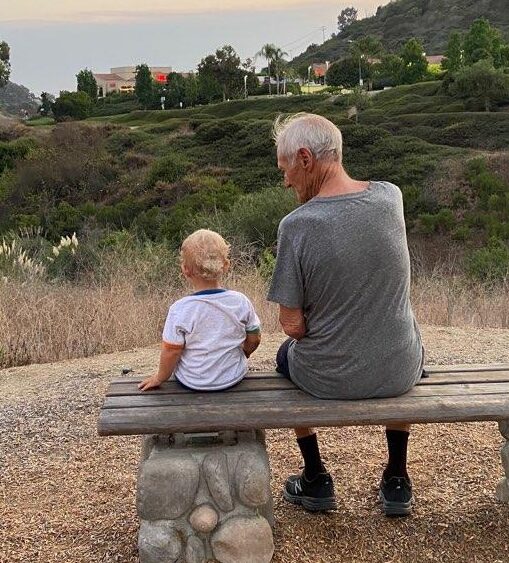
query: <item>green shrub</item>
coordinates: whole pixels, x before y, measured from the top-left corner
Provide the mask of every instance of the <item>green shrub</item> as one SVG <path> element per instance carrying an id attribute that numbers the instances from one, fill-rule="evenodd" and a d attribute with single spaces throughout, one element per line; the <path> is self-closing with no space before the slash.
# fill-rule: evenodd
<path id="1" fill-rule="evenodd" d="M 270 280 L 273 274 L 275 268 L 276 260 L 275 256 L 271 249 L 265 248 L 261 253 L 259 257 L 258 264 L 258 270 L 261 276 L 266 280 Z"/>
<path id="2" fill-rule="evenodd" d="M 150 135 L 144 131 L 138 130 L 121 129 L 114 132 L 108 136 L 106 143 L 108 150 L 115 155 L 119 156 L 129 150 L 140 150 L 143 145 L 152 138 Z"/>
<path id="3" fill-rule="evenodd" d="M 7 169 L 12 169 L 17 161 L 26 158 L 31 150 L 35 147 L 35 142 L 31 139 L 18 139 L 8 142 L 0 141 L 0 174 L 4 172 Z"/>
<path id="4" fill-rule="evenodd" d="M 474 251 L 467 257 L 466 264 L 466 268 L 469 275 L 476 280 L 489 284 L 493 284 L 507 280 L 509 273 L 509 245 L 493 238 L 486 247 Z"/>
<path id="5" fill-rule="evenodd" d="M 272 247 L 276 243 L 278 226 L 282 218 L 297 207 L 293 191 L 284 189 L 280 185 L 252 193 L 240 196 L 229 210 L 222 213 L 197 215 L 192 224 L 192 228 L 210 228 L 219 232 L 229 239 L 235 240 L 242 244 L 250 244 L 260 249 Z"/>
<path id="6" fill-rule="evenodd" d="M 185 196 L 176 203 L 167 214 L 165 219 L 161 226 L 161 235 L 176 245 L 180 244 L 182 238 L 195 229 L 195 216 L 202 214 L 206 215 L 230 209 L 239 197 L 241 193 L 238 187 L 231 182 L 224 184 L 218 183 L 209 187 L 203 188 L 196 192 Z"/>
<path id="7" fill-rule="evenodd" d="M 152 187 L 159 181 L 173 183 L 181 179 L 186 173 L 189 168 L 189 163 L 180 156 L 176 154 L 168 154 L 155 161 L 150 170 L 147 180 L 147 186 Z"/>
<path id="8" fill-rule="evenodd" d="M 452 231 L 451 236 L 454 240 L 461 241 L 468 241 L 471 236 L 471 231 L 469 227 L 465 225 L 459 225 Z"/>
<path id="9" fill-rule="evenodd" d="M 366 125 L 349 125 L 341 128 L 344 140 L 345 146 L 351 149 L 362 149 L 390 136 L 390 133 L 385 129 L 378 127 Z"/>
<path id="10" fill-rule="evenodd" d="M 93 102 L 89 95 L 83 91 L 75 92 L 62 91 L 59 96 L 52 105 L 52 111 L 56 121 L 75 120 L 82 120 L 88 118 L 92 114 Z"/>
<path id="11" fill-rule="evenodd" d="M 225 138 L 234 136 L 242 127 L 241 123 L 231 119 L 224 119 L 211 122 L 203 123 L 196 129 L 196 133 L 199 140 L 204 143 L 212 143 Z"/>

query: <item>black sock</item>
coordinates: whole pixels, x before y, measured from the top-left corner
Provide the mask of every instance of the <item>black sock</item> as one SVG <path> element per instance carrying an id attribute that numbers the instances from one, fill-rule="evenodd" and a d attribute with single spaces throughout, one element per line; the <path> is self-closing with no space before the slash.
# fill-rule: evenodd
<path id="1" fill-rule="evenodd" d="M 384 478 L 388 479 L 394 476 L 408 478 L 407 467 L 407 450 L 409 433 L 405 431 L 390 430 L 386 430 L 389 458 L 387 466 L 384 472 Z"/>
<path id="2" fill-rule="evenodd" d="M 326 472 L 321 460 L 316 433 L 309 436 L 298 438 L 297 441 L 305 463 L 305 476 L 307 480 L 312 480 L 320 473 Z"/>

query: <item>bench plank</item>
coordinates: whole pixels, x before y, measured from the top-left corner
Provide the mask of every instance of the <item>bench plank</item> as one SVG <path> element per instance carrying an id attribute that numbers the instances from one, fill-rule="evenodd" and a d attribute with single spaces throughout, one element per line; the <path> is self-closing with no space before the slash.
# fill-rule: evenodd
<path id="1" fill-rule="evenodd" d="M 417 384 L 418 386 L 433 385 L 442 385 L 466 383 L 484 383 L 509 382 L 509 369 L 508 371 L 478 372 L 456 372 L 451 374 L 445 373 L 432 374 L 428 377 L 420 380 Z M 254 377 L 250 374 L 238 385 L 227 391 L 233 393 L 255 390 L 267 390 L 290 389 L 295 388 L 294 384 L 284 377 L 272 372 L 266 372 L 263 377 Z M 106 393 L 107 396 L 128 396 L 138 393 L 137 385 L 143 378 L 123 379 L 119 382 L 112 382 Z M 148 394 L 186 393 L 190 392 L 174 381 L 168 381 L 159 388 L 144 392 Z"/>
<path id="2" fill-rule="evenodd" d="M 294 402 L 305 403 L 312 402 L 316 403 L 317 399 L 294 387 L 292 389 L 278 390 L 257 390 L 236 394 L 234 401 L 228 393 L 206 393 L 192 392 L 173 394 L 160 394 L 150 395 L 137 391 L 137 393 L 130 396 L 108 396 L 103 404 L 103 409 L 118 408 L 129 408 L 179 405 L 186 408 L 192 405 L 202 405 L 205 409 L 210 405 L 224 405 L 225 408 L 233 404 L 277 402 Z M 509 395 L 509 383 L 477 384 L 458 384 L 414 387 L 404 397 L 424 397 L 486 395 L 496 394 Z"/>
<path id="3" fill-rule="evenodd" d="M 441 365 L 425 366 L 425 370 L 429 375 L 436 374 L 451 374 L 476 372 L 476 373 L 505 371 L 509 373 L 509 363 L 502 363 L 498 364 L 469 364 L 447 365 Z M 129 382 L 139 383 L 150 374 L 141 376 L 136 375 L 113 379 L 111 383 L 113 385 Z M 248 372 L 247 379 L 256 378 L 272 378 L 277 377 L 284 378 L 282 376 L 273 371 L 263 372 Z"/>
<path id="4" fill-rule="evenodd" d="M 146 408 L 114 408 L 100 410 L 99 435 L 116 435 L 211 431 L 216 430 L 246 430 L 256 428 L 293 428 L 298 420 L 299 426 L 381 425 L 406 422 L 413 423 L 495 421 L 509 418 L 509 394 L 489 394 L 483 395 L 418 397 L 403 396 L 394 398 L 357 401 L 342 401 L 309 399 L 304 403 L 279 403 L 275 402 L 238 404 L 209 404 L 205 409 L 203 404 L 170 406 Z"/>
<path id="5" fill-rule="evenodd" d="M 294 389 L 295 385 L 287 379 L 281 376 L 273 375 L 274 376 L 263 378 L 255 378 L 247 377 L 238 385 L 228 390 L 229 393 L 236 393 L 257 390 L 271 390 Z M 121 384 L 112 384 L 107 391 L 106 396 L 126 396 L 135 394 L 139 392 L 136 381 L 128 382 L 125 381 Z M 159 388 L 150 390 L 143 394 L 189 394 L 190 392 L 175 381 L 168 381 Z"/>

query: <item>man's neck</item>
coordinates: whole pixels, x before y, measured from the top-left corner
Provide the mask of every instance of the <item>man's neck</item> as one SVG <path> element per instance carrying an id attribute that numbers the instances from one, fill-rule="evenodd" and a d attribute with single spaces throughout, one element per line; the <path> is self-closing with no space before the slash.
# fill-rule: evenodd
<path id="1" fill-rule="evenodd" d="M 323 164 L 318 177 L 318 185 L 315 194 L 320 197 L 329 197 L 364 191 L 368 187 L 369 182 L 354 180 L 349 176 L 341 164 L 337 163 L 332 163 L 328 164 Z"/>

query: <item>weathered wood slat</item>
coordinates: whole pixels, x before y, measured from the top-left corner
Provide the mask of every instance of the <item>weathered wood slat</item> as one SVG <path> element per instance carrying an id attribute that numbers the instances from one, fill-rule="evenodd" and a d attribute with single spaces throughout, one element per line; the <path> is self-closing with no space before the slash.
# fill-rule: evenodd
<path id="1" fill-rule="evenodd" d="M 509 372 L 509 363 L 501 363 L 499 364 L 473 364 L 443 365 L 435 365 L 425 366 L 425 369 L 428 374 L 448 374 L 479 372 L 493 372 L 504 371 Z M 129 382 L 134 382 L 138 383 L 142 381 L 145 376 L 124 376 L 126 377 L 112 379 L 111 385 L 122 384 Z M 279 377 L 283 377 L 274 371 L 269 371 L 267 372 L 249 372 L 246 378 L 256 378 Z"/>
<path id="2" fill-rule="evenodd" d="M 422 379 L 418 382 L 417 386 L 459 384 L 464 383 L 472 383 L 509 382 L 509 371 L 495 371 L 491 372 L 459 372 L 452 374 L 443 373 L 434 374 L 427 378 Z M 238 385 L 228 391 L 228 393 L 233 393 L 249 391 L 256 389 L 291 389 L 295 388 L 294 384 L 285 378 L 274 372 L 263 377 L 255 377 L 248 376 Z M 106 394 L 108 396 L 126 396 L 138 393 L 137 387 L 139 380 L 134 378 L 130 380 L 123 379 L 122 383 L 111 384 Z M 172 394 L 176 393 L 189 394 L 190 392 L 174 381 L 168 381 L 159 388 L 151 390 L 145 393 L 154 394 Z"/>
<path id="3" fill-rule="evenodd" d="M 476 366 L 468 367 L 460 366 L 452 367 L 448 370 L 439 366 L 432 366 L 425 369 L 429 377 L 420 380 L 418 385 L 434 384 L 441 383 L 468 383 L 498 381 L 509 381 L 509 364 L 502 364 L 495 369 L 482 369 L 483 366 Z M 282 382 L 287 379 L 276 372 L 249 372 L 243 382 L 250 381 L 277 380 Z M 121 391 L 126 384 L 137 384 L 142 381 L 145 377 L 132 376 L 128 376 L 121 379 L 119 378 L 112 381 L 108 392 L 112 394 L 117 394 L 113 391 Z M 177 385 L 175 381 L 170 381 L 166 384 L 173 384 Z"/>
<path id="4" fill-rule="evenodd" d="M 271 371 L 257 372 L 251 371 L 247 374 L 245 379 L 270 379 L 277 378 L 286 379 L 285 377 L 275 371 Z M 127 381 L 140 383 L 145 377 L 149 377 L 155 370 L 144 375 L 127 375 L 120 378 L 116 378 L 111 381 L 111 385 L 123 384 Z"/>
<path id="5" fill-rule="evenodd" d="M 206 393 L 170 394 L 149 395 L 141 392 L 130 396 L 110 396 L 106 398 L 103 408 L 107 409 L 114 408 L 129 408 L 163 406 L 181 406 L 185 408 L 196 405 L 201 405 L 205 417 L 209 406 L 222 405 L 226 408 L 238 404 L 275 402 L 284 403 L 317 404 L 319 400 L 294 387 L 293 389 L 277 390 L 255 390 L 239 394 L 234 397 L 226 393 Z M 509 383 L 492 383 L 488 384 L 468 384 L 428 386 L 415 387 L 407 393 L 405 397 L 419 397 L 450 396 L 467 397 L 471 395 L 486 395 L 499 394 L 509 396 Z M 361 404 L 366 401 L 357 401 Z"/>
<path id="6" fill-rule="evenodd" d="M 269 390 L 294 389 L 295 385 L 286 378 L 277 376 L 266 378 L 246 378 L 239 384 L 228 390 L 228 393 L 241 393 L 254 390 Z M 106 396 L 126 396 L 139 393 L 136 382 L 125 382 L 121 384 L 111 385 L 107 391 Z M 159 388 L 144 392 L 146 394 L 188 394 L 195 393 L 184 388 L 175 381 L 168 381 Z"/>
<path id="7" fill-rule="evenodd" d="M 498 364 L 471 364 L 443 365 L 435 365 L 425 366 L 425 370 L 429 373 L 445 373 L 468 372 L 504 371 L 509 371 L 509 363 L 500 363 Z"/>
<path id="8" fill-rule="evenodd" d="M 118 435 L 206 431 L 215 430 L 242 430 L 256 428 L 293 428 L 297 422 L 301 426 L 380 425 L 403 422 L 418 423 L 447 422 L 463 422 L 489 420 L 503 420 L 509 418 L 509 395 L 489 394 L 490 395 L 417 397 L 404 396 L 396 398 L 359 401 L 311 401 L 304 404 L 275 403 L 230 405 L 227 409 L 224 405 L 209 405 L 205 412 L 202 405 L 174 406 L 138 408 L 101 409 L 98 429 L 100 435 Z"/>
<path id="9" fill-rule="evenodd" d="M 418 382 L 417 386 L 436 385 L 444 385 L 464 383 L 472 383 L 509 382 L 509 371 L 498 371 L 488 372 L 479 371 L 475 372 L 440 373 L 432 374 L 427 378 L 423 378 Z"/>

